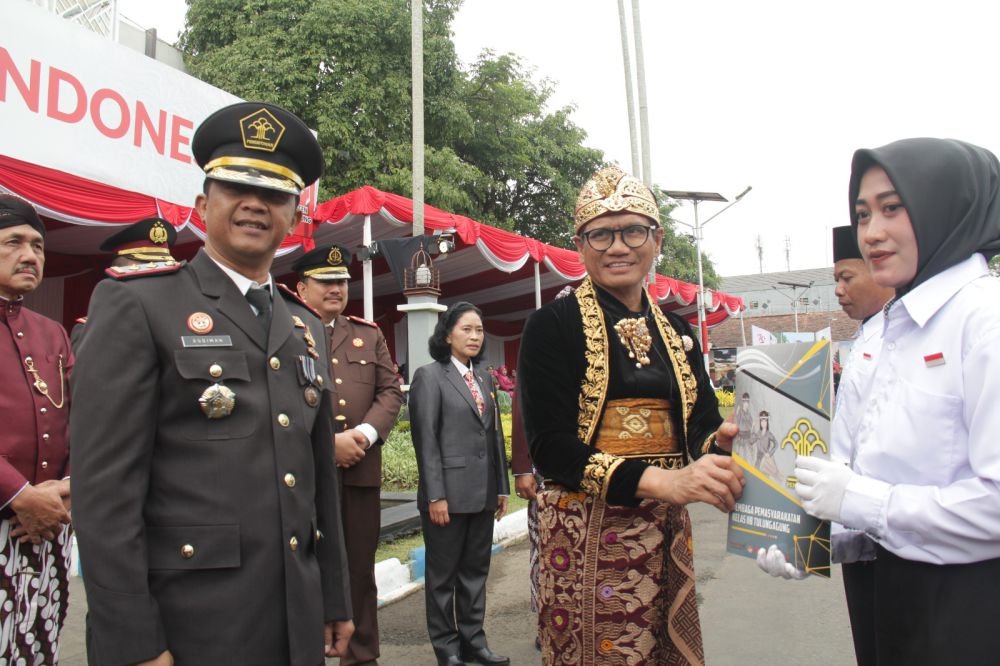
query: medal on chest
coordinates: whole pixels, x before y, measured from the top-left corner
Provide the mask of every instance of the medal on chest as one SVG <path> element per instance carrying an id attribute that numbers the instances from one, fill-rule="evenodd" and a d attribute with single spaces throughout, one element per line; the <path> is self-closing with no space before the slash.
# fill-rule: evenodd
<path id="1" fill-rule="evenodd" d="M 235 400 L 236 396 L 232 390 L 222 384 L 216 383 L 205 390 L 200 397 L 198 402 L 203 413 L 210 419 L 218 419 L 227 417 L 233 412 L 236 402 Z"/>

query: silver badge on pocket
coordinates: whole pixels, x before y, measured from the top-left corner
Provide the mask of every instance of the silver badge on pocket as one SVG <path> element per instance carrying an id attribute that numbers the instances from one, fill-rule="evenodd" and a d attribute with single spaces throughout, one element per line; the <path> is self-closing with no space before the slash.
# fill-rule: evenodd
<path id="1" fill-rule="evenodd" d="M 199 404 L 204 414 L 210 419 L 219 419 L 229 416 L 234 411 L 236 394 L 226 386 L 216 383 L 205 390 L 199 399 Z"/>

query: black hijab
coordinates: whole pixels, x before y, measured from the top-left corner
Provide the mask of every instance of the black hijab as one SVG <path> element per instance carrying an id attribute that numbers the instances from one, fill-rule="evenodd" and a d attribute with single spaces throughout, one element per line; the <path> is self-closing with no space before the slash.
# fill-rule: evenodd
<path id="1" fill-rule="evenodd" d="M 849 188 L 850 217 L 853 228 L 857 228 L 855 207 L 862 177 L 871 166 L 878 165 L 884 169 L 906 207 L 918 246 L 918 262 L 916 275 L 910 283 L 896 291 L 900 296 L 937 274 L 979 252 L 988 260 L 1000 252 L 1000 164 L 991 151 L 958 140 L 926 138 L 914 138 L 897 141 L 876 149 L 860 149 L 854 153 Z"/>

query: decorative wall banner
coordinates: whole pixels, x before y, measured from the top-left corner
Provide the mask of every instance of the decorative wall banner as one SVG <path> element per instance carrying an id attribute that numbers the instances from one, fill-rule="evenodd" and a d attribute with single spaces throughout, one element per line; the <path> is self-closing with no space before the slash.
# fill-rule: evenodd
<path id="1" fill-rule="evenodd" d="M 794 462 L 797 454 L 829 458 L 830 421 L 832 412 L 832 364 L 830 342 L 825 340 L 812 343 L 794 343 L 740 348 L 737 353 L 735 421 L 741 430 L 734 443 L 733 458 L 743 469 L 747 482 L 740 500 L 729 518 L 728 551 L 754 559 L 758 550 L 775 544 L 797 568 L 819 576 L 830 577 L 830 524 L 806 515 L 795 492 Z"/>
<path id="2" fill-rule="evenodd" d="M 45 11 L 29 2 L 6 2 L 0 28 L 0 126 L 5 128 L 2 154 L 125 190 L 190 207 L 204 177 L 192 159 L 189 145 L 195 129 L 209 113 L 239 98 Z"/>

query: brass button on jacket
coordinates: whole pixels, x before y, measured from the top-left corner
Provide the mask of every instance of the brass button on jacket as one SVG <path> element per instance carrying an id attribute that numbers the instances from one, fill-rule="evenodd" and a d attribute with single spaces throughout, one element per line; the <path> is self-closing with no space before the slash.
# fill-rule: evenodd
<path id="1" fill-rule="evenodd" d="M 194 547 L 190 544 L 186 544 L 181 547 L 181 556 L 185 559 L 189 559 L 193 557 L 195 553 Z"/>
<path id="2" fill-rule="evenodd" d="M 292 536 L 289 541 L 289 546 L 291 551 L 297 551 L 298 545 L 298 539 L 294 536 Z"/>
<path id="3" fill-rule="evenodd" d="M 294 475 L 288 472 L 284 477 L 284 482 L 289 488 L 293 488 L 296 484 L 296 479 Z"/>
<path id="4" fill-rule="evenodd" d="M 283 427 L 288 427 L 290 423 L 289 417 L 285 413 L 280 413 L 277 418 L 278 423 Z"/>
<path id="5" fill-rule="evenodd" d="M 218 378 L 223 374 L 223 370 L 220 364 L 212 364 L 209 369 L 209 374 L 214 378 Z"/>
<path id="6" fill-rule="evenodd" d="M 269 361 L 269 364 L 272 370 L 280 370 L 281 364 L 280 360 L 276 357 L 271 357 Z"/>

